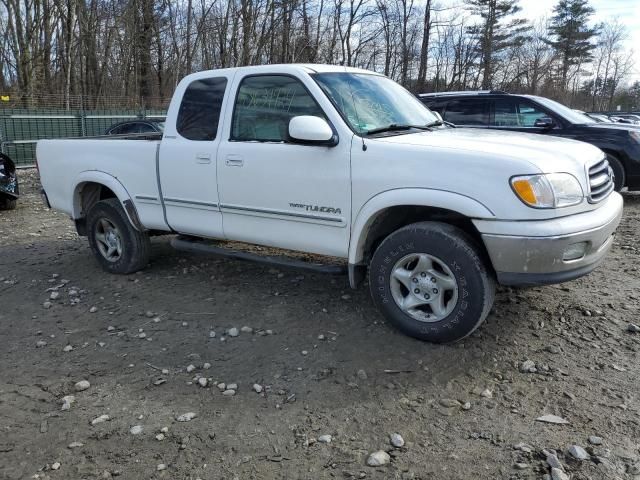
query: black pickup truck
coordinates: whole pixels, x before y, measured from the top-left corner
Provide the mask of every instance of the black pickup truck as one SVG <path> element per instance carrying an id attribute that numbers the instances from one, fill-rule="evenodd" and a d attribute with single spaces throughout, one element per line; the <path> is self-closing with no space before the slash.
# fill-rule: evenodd
<path id="1" fill-rule="evenodd" d="M 605 152 L 615 177 L 615 187 L 618 191 L 626 186 L 630 190 L 640 190 L 640 126 L 616 123 L 599 123 L 587 116 L 550 99 L 529 95 L 510 94 L 500 91 L 466 91 L 419 94 L 419 98 L 427 107 L 441 115 L 444 121 L 459 126 L 475 128 L 486 128 L 542 134 L 575 139 L 595 145 Z"/>

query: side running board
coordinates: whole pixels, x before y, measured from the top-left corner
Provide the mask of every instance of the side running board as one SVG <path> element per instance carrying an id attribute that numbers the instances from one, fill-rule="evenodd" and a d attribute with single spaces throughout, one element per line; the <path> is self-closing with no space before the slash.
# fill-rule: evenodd
<path id="1" fill-rule="evenodd" d="M 312 263 L 284 256 L 265 256 L 248 252 L 220 247 L 213 245 L 206 240 L 182 236 L 178 236 L 171 240 L 171 246 L 177 250 L 191 252 L 208 254 L 240 260 L 250 261 L 260 263 L 281 267 L 334 275 L 343 275 L 347 273 L 346 265 L 331 265 Z"/>

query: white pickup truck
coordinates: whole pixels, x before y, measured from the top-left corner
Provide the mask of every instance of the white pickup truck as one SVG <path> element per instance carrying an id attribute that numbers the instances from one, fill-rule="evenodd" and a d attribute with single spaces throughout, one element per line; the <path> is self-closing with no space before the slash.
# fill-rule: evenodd
<path id="1" fill-rule="evenodd" d="M 359 69 L 321 65 L 274 65 L 205 71 L 188 76 L 178 85 L 169 109 L 163 134 L 85 139 L 44 140 L 37 143 L 37 157 L 45 198 L 51 207 L 69 213 L 101 264 L 108 272 L 126 274 L 146 267 L 150 250 L 149 235 L 175 232 L 174 247 L 250 258 L 254 255 L 220 249 L 211 239 L 239 241 L 326 256 L 330 263 L 346 259 L 350 284 L 355 289 L 367 276 L 373 300 L 387 319 L 406 334 L 432 342 L 456 341 L 472 333 L 490 313 L 496 285 L 536 285 L 563 282 L 590 273 L 605 257 L 622 214 L 622 197 L 613 190 L 612 173 L 602 151 L 588 144 L 559 138 L 465 128 L 450 128 L 402 87 L 382 75 Z M 307 268 L 335 272 L 334 267 L 308 264 Z"/>

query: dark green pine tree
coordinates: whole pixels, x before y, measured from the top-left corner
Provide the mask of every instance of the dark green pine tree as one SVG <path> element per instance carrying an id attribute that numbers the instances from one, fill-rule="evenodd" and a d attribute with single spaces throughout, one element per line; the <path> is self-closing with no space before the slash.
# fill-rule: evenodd
<path id="1" fill-rule="evenodd" d="M 551 38 L 548 42 L 555 50 L 560 60 L 560 79 L 562 88 L 568 88 L 568 77 L 571 67 L 579 64 L 588 63 L 592 60 L 592 55 L 595 45 L 592 40 L 598 33 L 598 27 L 589 27 L 589 21 L 594 11 L 587 0 L 559 0 L 553 11 L 554 15 L 551 20 L 549 31 Z"/>
<path id="2" fill-rule="evenodd" d="M 482 22 L 467 29 L 469 33 L 477 38 L 481 69 L 483 73 L 482 82 L 482 89 L 490 89 L 500 53 L 507 48 L 523 43 L 530 28 L 526 19 L 509 19 L 521 10 L 518 0 L 467 0 L 467 4 L 472 12 L 481 17 Z"/>

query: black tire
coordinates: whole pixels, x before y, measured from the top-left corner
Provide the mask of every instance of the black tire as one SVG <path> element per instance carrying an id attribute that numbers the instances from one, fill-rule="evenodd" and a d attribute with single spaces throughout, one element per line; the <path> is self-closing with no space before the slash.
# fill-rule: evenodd
<path id="1" fill-rule="evenodd" d="M 0 210 L 12 210 L 16 209 L 17 205 L 17 200 L 8 198 L 4 197 L 6 198 L 0 198 Z"/>
<path id="2" fill-rule="evenodd" d="M 108 272 L 116 274 L 129 274 L 143 269 L 148 263 L 150 252 L 150 241 L 147 233 L 136 230 L 131 224 L 118 199 L 110 198 L 96 203 L 89 212 L 87 218 L 87 232 L 90 247 L 102 268 Z M 109 260 L 101 250 L 106 245 L 97 239 L 104 230 L 102 221 L 107 222 L 117 230 L 117 240 L 121 253 L 117 254 Z"/>
<path id="3" fill-rule="evenodd" d="M 623 165 L 618 158 L 611 154 L 607 154 L 606 156 L 610 166 L 612 168 L 614 176 L 614 185 L 615 191 L 620 192 L 626 184 L 626 173 Z"/>
<path id="4" fill-rule="evenodd" d="M 382 242 L 373 255 L 370 267 L 370 289 L 375 304 L 389 322 L 405 334 L 428 342 L 439 343 L 453 342 L 464 338 L 469 335 L 485 320 L 492 306 L 495 294 L 495 279 L 487 264 L 481 251 L 469 235 L 455 226 L 437 222 L 420 222 L 403 227 L 390 235 Z M 437 321 L 421 321 L 402 310 L 394 299 L 391 287 L 393 267 L 412 254 L 424 254 L 436 258 L 447 267 L 457 283 L 457 299 L 452 305 L 452 309 L 448 315 Z"/>

